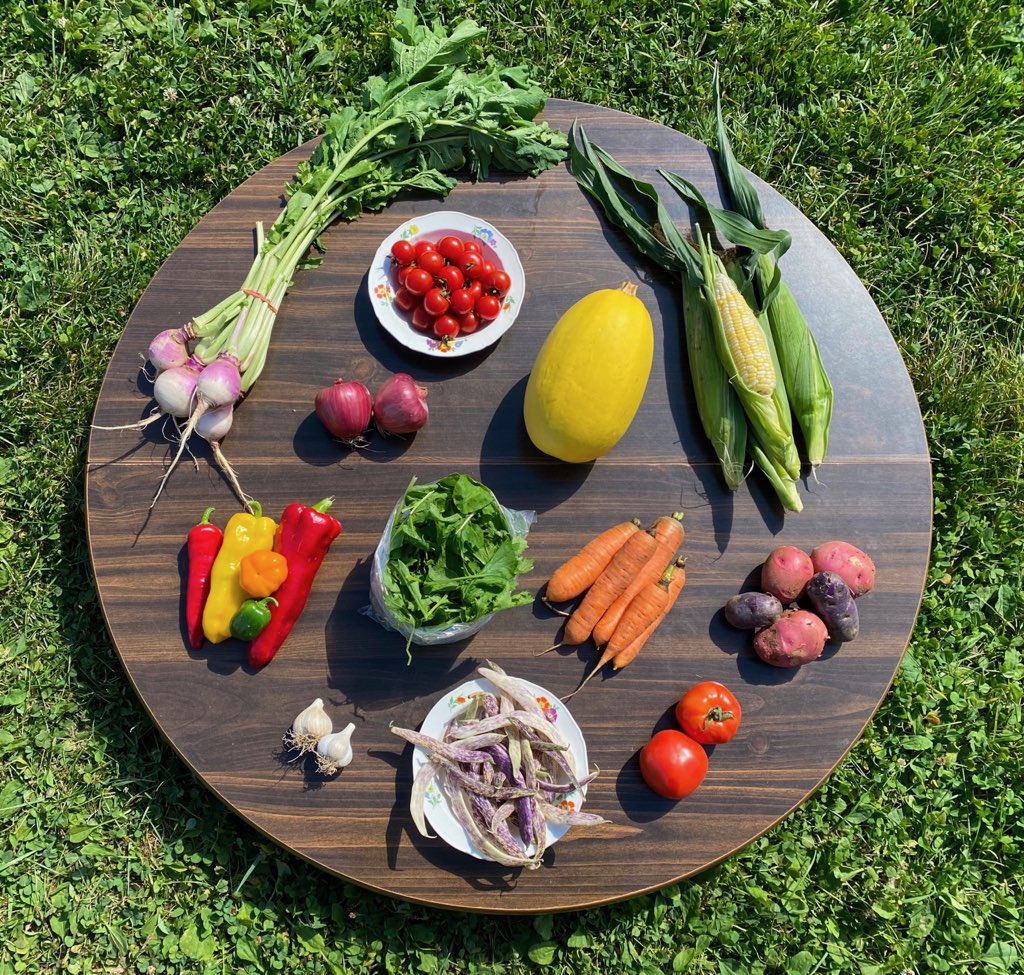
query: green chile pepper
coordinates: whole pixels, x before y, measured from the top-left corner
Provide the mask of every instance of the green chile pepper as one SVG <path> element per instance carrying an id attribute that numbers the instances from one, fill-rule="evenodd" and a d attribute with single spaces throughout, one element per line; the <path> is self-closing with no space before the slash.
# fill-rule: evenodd
<path id="1" fill-rule="evenodd" d="M 267 604 L 272 602 L 276 607 L 277 601 L 272 595 L 261 599 L 250 599 L 245 601 L 231 620 L 230 631 L 233 637 L 243 640 L 252 640 L 260 634 L 270 621 L 271 617 L 271 611 Z"/>

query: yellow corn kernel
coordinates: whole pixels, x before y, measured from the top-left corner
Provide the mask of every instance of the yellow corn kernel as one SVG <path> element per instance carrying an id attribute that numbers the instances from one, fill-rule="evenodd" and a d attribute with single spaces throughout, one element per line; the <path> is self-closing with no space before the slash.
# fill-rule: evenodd
<path id="1" fill-rule="evenodd" d="M 738 376 L 749 389 L 764 396 L 771 396 L 775 389 L 776 375 L 766 338 L 759 322 L 748 304 L 728 274 L 722 273 L 713 275 L 714 297 L 722 322 L 725 339 L 737 369 Z"/>

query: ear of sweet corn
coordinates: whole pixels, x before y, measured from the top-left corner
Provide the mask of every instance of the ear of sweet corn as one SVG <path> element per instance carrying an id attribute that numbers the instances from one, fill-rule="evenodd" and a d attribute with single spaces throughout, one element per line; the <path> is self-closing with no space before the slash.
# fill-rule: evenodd
<path id="1" fill-rule="evenodd" d="M 807 322 L 786 283 L 782 281 L 766 311 L 770 335 L 773 339 L 790 406 L 803 436 L 808 462 L 815 468 L 821 463 L 826 455 L 833 400 L 833 388 L 821 361 L 819 349 Z M 771 280 L 775 267 L 770 257 L 762 254 L 758 263 L 758 283 L 766 283 Z"/>
<path id="2" fill-rule="evenodd" d="M 784 375 L 780 366 L 780 359 L 770 326 L 767 314 L 763 311 L 755 314 L 767 344 L 775 377 L 774 387 L 771 394 L 774 401 L 780 426 L 786 435 L 787 445 L 780 459 L 788 476 L 794 479 L 798 478 L 800 473 L 800 458 L 793 435 L 793 426 L 791 410 Z M 727 270 L 747 304 L 752 308 L 758 307 L 753 294 L 752 282 L 744 279 L 743 270 L 737 262 L 730 260 Z"/>
<path id="3" fill-rule="evenodd" d="M 685 338 L 694 394 L 702 426 L 718 457 L 725 481 L 731 490 L 736 490 L 743 481 L 748 432 L 744 411 L 719 359 L 715 344 L 715 339 L 700 283 L 685 273 L 682 277 L 682 292 Z"/>
<path id="4" fill-rule="evenodd" d="M 750 451 L 755 463 L 762 471 L 772 485 L 778 498 L 786 509 L 795 512 L 802 512 L 803 506 L 798 491 L 796 482 L 784 469 L 780 469 L 767 455 L 755 439 L 751 439 L 749 446 Z"/>
<path id="5" fill-rule="evenodd" d="M 746 414 L 752 433 L 773 465 L 794 479 L 799 475 L 799 462 L 793 437 L 788 403 L 780 403 L 774 395 L 776 383 L 759 382 L 755 388 L 744 379 L 748 375 L 759 376 L 775 368 L 767 338 L 757 318 L 747 304 L 748 319 L 744 331 L 736 334 L 751 336 L 748 341 L 729 344 L 726 318 L 735 310 L 727 305 L 723 306 L 716 297 L 720 290 L 719 281 L 726 278 L 733 291 L 738 291 L 721 261 L 704 240 L 699 237 L 699 247 L 703 264 L 706 304 L 720 360 Z"/>

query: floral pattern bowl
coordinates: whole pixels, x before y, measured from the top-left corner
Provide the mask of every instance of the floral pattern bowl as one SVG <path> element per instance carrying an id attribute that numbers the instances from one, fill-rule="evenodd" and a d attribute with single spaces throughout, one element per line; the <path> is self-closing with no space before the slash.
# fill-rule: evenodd
<path id="1" fill-rule="evenodd" d="M 515 248 L 499 231 L 485 221 L 457 211 L 437 211 L 407 220 L 385 238 L 378 247 L 368 274 L 368 288 L 372 306 L 382 327 L 403 346 L 426 355 L 442 358 L 469 355 L 489 347 L 511 328 L 519 312 L 525 292 L 524 272 Z M 394 297 L 398 289 L 397 266 L 390 254 L 392 245 L 399 239 L 438 241 L 450 233 L 463 238 L 474 237 L 479 241 L 485 258 L 499 264 L 512 278 L 512 288 L 503 300 L 501 312 L 496 319 L 479 327 L 475 332 L 443 340 L 413 327 L 408 316 L 394 306 Z"/>
<path id="2" fill-rule="evenodd" d="M 468 834 L 452 813 L 442 790 L 435 781 L 428 787 L 424 806 L 425 818 L 436 834 L 454 848 L 480 859 L 489 859 L 474 846 Z M 435 738 L 443 738 L 447 724 L 468 706 L 472 695 L 482 692 L 499 693 L 489 680 L 478 678 L 466 682 L 448 693 L 435 703 L 423 721 L 420 732 Z M 548 719 L 554 723 L 570 746 L 576 767 L 581 773 L 588 768 L 586 747 L 582 732 L 565 705 L 549 691 L 531 682 L 524 681 L 534 693 L 538 703 Z M 563 794 L 558 801 L 567 808 L 575 810 L 583 804 L 586 787 Z M 570 827 L 548 823 L 545 850 L 563 836 Z M 415 746 L 412 759 L 413 779 L 428 759 L 425 750 Z"/>

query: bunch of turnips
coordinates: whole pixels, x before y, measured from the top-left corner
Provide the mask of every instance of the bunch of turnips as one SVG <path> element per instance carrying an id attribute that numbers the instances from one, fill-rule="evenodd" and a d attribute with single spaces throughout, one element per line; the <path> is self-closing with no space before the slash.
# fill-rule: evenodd
<path id="1" fill-rule="evenodd" d="M 868 554 L 848 542 L 836 540 L 818 546 L 810 554 L 792 545 L 779 546 L 772 551 L 761 567 L 761 591 L 741 593 L 729 599 L 724 609 L 726 620 L 735 627 L 755 631 L 754 649 L 765 662 L 780 667 L 794 667 L 818 659 L 828 641 L 849 642 L 859 633 L 859 615 L 856 599 L 873 589 L 876 568 Z"/>

